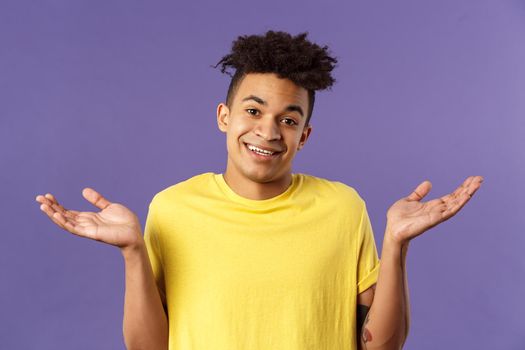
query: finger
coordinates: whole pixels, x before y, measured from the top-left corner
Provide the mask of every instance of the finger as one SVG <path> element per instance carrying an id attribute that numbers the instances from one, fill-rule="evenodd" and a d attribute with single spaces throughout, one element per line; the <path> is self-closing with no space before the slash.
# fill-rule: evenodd
<path id="1" fill-rule="evenodd" d="M 60 212 L 67 217 L 72 218 L 73 218 L 80 213 L 78 211 L 70 210 L 65 209 L 64 207 L 58 204 L 57 204 L 55 198 L 51 199 L 47 196 L 48 194 L 47 193 L 45 197 L 40 195 L 36 197 L 36 200 L 41 203 L 44 204 L 48 205 L 50 207 L 55 211 L 56 211 Z"/>
<path id="2" fill-rule="evenodd" d="M 53 195 L 49 193 L 46 193 L 44 197 L 45 198 L 50 202 L 57 206 L 57 207 L 62 209 L 65 210 L 65 208 L 61 205 L 59 203 Z"/>
<path id="3" fill-rule="evenodd" d="M 433 211 L 437 209 L 438 210 L 440 210 L 442 208 L 446 208 L 446 204 L 440 199 L 442 198 L 437 198 L 439 199 L 434 199 L 424 203 L 425 207 L 428 211 Z"/>
<path id="4" fill-rule="evenodd" d="M 40 207 L 40 208 L 55 224 L 64 229 L 66 228 L 62 225 L 62 223 L 57 220 L 54 215 L 56 212 L 56 211 L 46 204 L 42 204 Z"/>
<path id="5" fill-rule="evenodd" d="M 484 179 L 480 176 L 471 176 L 466 179 L 461 187 L 452 194 L 447 195 L 441 198 L 447 206 L 443 214 L 445 220 L 453 216 L 460 210 L 464 207 L 467 202 L 471 199 L 473 195 L 480 187 Z"/>
<path id="6" fill-rule="evenodd" d="M 86 200 L 90 201 L 89 202 L 97 207 L 102 210 L 109 206 L 111 203 L 99 193 L 93 189 L 89 188 L 84 188 L 82 192 L 82 194 Z"/>
<path id="7" fill-rule="evenodd" d="M 448 205 L 448 203 L 449 203 L 457 198 L 457 194 L 453 193 L 445 195 L 441 197 L 440 198 L 441 202 Z"/>
<path id="8" fill-rule="evenodd" d="M 49 199 L 42 195 L 37 195 L 35 198 L 36 201 L 42 204 L 48 203 L 52 203 L 51 202 Z"/>
<path id="9" fill-rule="evenodd" d="M 461 195 L 468 192 L 472 185 L 475 184 L 474 179 L 475 181 L 475 177 L 473 176 L 469 176 L 465 181 L 462 187 L 462 190 L 459 195 Z"/>
<path id="10" fill-rule="evenodd" d="M 47 193 L 44 197 L 44 203 L 48 204 L 51 207 L 55 210 L 61 212 L 65 212 L 66 210 L 65 208 L 56 201 L 56 199 L 50 197 Z"/>
<path id="11" fill-rule="evenodd" d="M 55 197 L 51 194 L 47 193 L 43 196 L 37 196 L 37 200 L 42 203 L 48 205 L 58 211 L 66 211 L 66 210 L 63 206 L 59 204 Z"/>
<path id="12" fill-rule="evenodd" d="M 468 189 L 468 188 L 474 177 L 472 176 L 468 176 L 464 181 L 451 195 L 455 198 L 459 196 Z"/>
<path id="13" fill-rule="evenodd" d="M 90 222 L 93 221 L 92 218 L 88 217 L 87 215 L 81 214 L 76 217 L 77 222 L 82 223 L 86 222 Z"/>
<path id="14" fill-rule="evenodd" d="M 419 201 L 425 197 L 430 191 L 432 187 L 432 185 L 430 181 L 426 180 L 419 184 L 416 188 L 407 198 L 407 200 L 412 201 Z"/>
<path id="15" fill-rule="evenodd" d="M 452 198 L 458 198 L 464 195 L 466 195 L 470 198 L 477 190 L 481 185 L 481 183 L 483 179 L 481 176 L 469 176 L 459 188 L 452 194 Z"/>
<path id="16" fill-rule="evenodd" d="M 467 193 L 471 196 L 480 188 L 482 183 L 484 180 L 482 176 L 476 176 L 471 183 L 470 183 L 468 188 L 467 189 Z"/>
<path id="17" fill-rule="evenodd" d="M 52 201 L 57 203 L 58 205 L 58 202 L 55 197 L 51 194 L 50 193 L 46 193 L 45 196 L 48 199 Z"/>
<path id="18" fill-rule="evenodd" d="M 66 208 L 59 204 L 59 203 L 53 195 L 49 193 L 48 193 L 44 196 L 40 196 L 43 197 L 45 199 L 47 199 L 53 202 L 60 208 L 64 211 L 67 212 L 71 213 L 76 215 L 80 213 L 79 211 L 71 210 L 66 209 Z"/>
<path id="19" fill-rule="evenodd" d="M 449 217 L 454 215 L 465 206 L 467 202 L 471 199 L 474 193 L 478 190 L 481 185 L 483 178 L 479 176 L 471 180 L 469 184 L 469 188 L 463 193 L 453 200 L 449 204 L 445 213 Z"/>
<path id="20" fill-rule="evenodd" d="M 443 214 L 446 220 L 447 219 L 453 216 L 462 209 L 465 205 L 471 198 L 468 194 L 467 192 L 456 198 L 447 203 L 447 208 L 443 213 Z"/>
<path id="21" fill-rule="evenodd" d="M 75 215 L 79 213 L 78 211 L 73 210 L 69 210 L 62 206 L 51 193 L 47 193 L 44 198 L 47 199 L 53 203 L 54 207 L 58 208 L 59 209 L 63 212 L 68 213 L 75 214 Z"/>
<path id="22" fill-rule="evenodd" d="M 75 217 L 75 221 L 78 223 L 88 223 L 93 224 L 97 222 L 96 218 L 96 214 L 88 212 L 86 213 L 82 213 Z"/>
<path id="23" fill-rule="evenodd" d="M 59 209 L 57 209 L 56 205 L 50 205 L 50 204 L 49 200 L 45 199 L 44 199 L 42 205 L 41 203 L 40 209 L 46 213 L 56 224 L 63 228 L 64 228 L 63 225 L 58 222 L 57 221 L 54 216 L 54 213 L 58 212 L 59 213 L 65 217 L 68 221 L 75 221 L 76 216 L 78 215 L 73 212 L 75 211 L 63 211 Z"/>
<path id="24" fill-rule="evenodd" d="M 455 191 L 451 193 L 444 196 L 440 197 L 440 199 L 443 203 L 447 203 L 456 199 L 462 196 L 463 194 L 468 193 L 470 186 L 474 179 L 474 176 L 469 176 Z"/>
<path id="25" fill-rule="evenodd" d="M 61 227 L 62 227 L 66 230 L 74 234 L 81 236 L 84 236 L 76 229 L 76 225 L 73 222 L 69 221 L 59 212 L 56 212 L 53 214 L 53 218 L 60 223 Z"/>

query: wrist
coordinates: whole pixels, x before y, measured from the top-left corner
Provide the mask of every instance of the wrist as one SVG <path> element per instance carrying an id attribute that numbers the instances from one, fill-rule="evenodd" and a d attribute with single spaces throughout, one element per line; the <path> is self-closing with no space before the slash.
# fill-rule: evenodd
<path id="1" fill-rule="evenodd" d="M 398 227 L 401 225 L 392 224 L 389 220 L 387 220 L 385 230 L 385 241 L 387 241 L 393 245 L 403 246 L 408 245 L 410 239 L 407 239 L 408 236 L 407 232 L 403 232 L 406 230 L 406 225 L 402 225 L 402 228 Z"/>
<path id="2" fill-rule="evenodd" d="M 134 243 L 130 244 L 127 245 L 120 248 L 121 253 L 126 260 L 132 258 L 142 255 L 142 254 L 146 249 L 145 242 L 141 235 Z"/>
<path id="3" fill-rule="evenodd" d="M 385 233 L 383 241 L 382 250 L 383 253 L 387 252 L 388 253 L 390 252 L 398 254 L 399 252 L 403 253 L 403 256 L 407 252 L 409 245 L 410 241 L 408 240 L 404 241 L 397 239 L 393 233 L 387 229 Z"/>

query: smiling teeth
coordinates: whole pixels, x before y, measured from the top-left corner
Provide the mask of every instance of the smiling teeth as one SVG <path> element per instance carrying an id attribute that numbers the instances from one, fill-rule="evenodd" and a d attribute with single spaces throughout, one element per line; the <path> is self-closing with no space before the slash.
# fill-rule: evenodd
<path id="1" fill-rule="evenodd" d="M 252 145 L 249 144 L 247 145 L 249 149 L 256 152 L 257 153 L 265 155 L 272 155 L 276 152 L 267 151 L 256 147 Z"/>

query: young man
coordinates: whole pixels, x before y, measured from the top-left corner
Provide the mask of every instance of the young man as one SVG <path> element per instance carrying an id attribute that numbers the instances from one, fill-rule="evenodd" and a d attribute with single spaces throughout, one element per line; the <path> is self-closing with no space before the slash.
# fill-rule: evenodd
<path id="1" fill-rule="evenodd" d="M 310 122 L 316 91 L 330 86 L 334 81 L 330 74 L 336 61 L 322 48 L 306 40 L 306 33 L 293 37 L 286 33 L 269 31 L 264 35 L 238 37 L 231 52 L 220 61 L 223 73 L 230 67 L 235 69 L 225 102 L 217 105 L 218 128 L 226 134 L 228 156 L 225 174 L 204 173 L 172 186 L 158 193 L 151 201 L 143 239 L 137 216 L 120 204 L 112 203 L 91 188 L 83 189 L 83 196 L 100 209 L 99 214 L 64 209 L 51 194 L 36 197 L 43 211 L 59 226 L 75 234 L 118 246 L 124 256 L 126 269 L 126 288 L 123 326 L 126 345 L 131 349 L 398 349 L 402 347 L 409 329 L 409 305 L 405 263 L 409 240 L 457 213 L 481 185 L 482 178 L 471 176 L 451 194 L 426 202 L 420 202 L 432 188 L 430 182 L 424 181 L 408 196 L 397 201 L 388 211 L 380 265 L 365 202 L 353 188 L 340 182 L 292 172 L 292 162 L 297 152 L 303 148 L 313 130 Z"/>

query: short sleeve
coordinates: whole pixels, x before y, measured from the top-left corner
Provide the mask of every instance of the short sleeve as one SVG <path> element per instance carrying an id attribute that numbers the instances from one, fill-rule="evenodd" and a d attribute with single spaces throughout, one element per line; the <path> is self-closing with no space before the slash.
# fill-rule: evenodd
<path id="1" fill-rule="evenodd" d="M 364 204 L 363 206 L 358 232 L 358 240 L 359 238 L 358 246 L 357 291 L 358 294 L 363 292 L 374 284 L 376 283 L 378 277 L 380 261 L 379 261 L 372 228 L 366 207 Z"/>
<path id="2" fill-rule="evenodd" d="M 149 259 L 152 267 L 153 272 L 162 302 L 166 309 L 166 296 L 165 287 L 164 272 L 161 251 L 159 241 L 159 235 L 160 233 L 156 218 L 155 208 L 152 203 L 150 203 L 145 226 L 144 237 Z"/>

